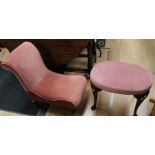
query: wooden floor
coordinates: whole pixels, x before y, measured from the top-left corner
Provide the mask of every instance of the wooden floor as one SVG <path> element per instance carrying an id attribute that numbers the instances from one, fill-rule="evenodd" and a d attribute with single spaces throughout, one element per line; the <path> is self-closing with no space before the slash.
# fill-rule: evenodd
<path id="1" fill-rule="evenodd" d="M 110 49 L 110 53 L 108 49 L 102 49 L 102 58 L 98 57 L 97 63 L 108 60 L 114 60 L 132 63 L 138 64 L 143 66 L 152 72 L 155 80 L 155 40 L 143 40 L 125 39 L 121 40 L 119 39 L 115 39 L 113 40 L 107 40 L 107 42 L 106 46 L 111 48 Z M 74 115 L 83 116 L 99 116 L 116 115 L 120 115 L 125 116 L 132 115 L 136 100 L 133 96 L 122 95 L 114 94 L 103 91 L 99 93 L 98 101 L 97 106 L 97 110 L 92 112 L 90 108 L 93 104 L 93 97 L 92 92 L 90 86 L 90 82 L 88 81 L 87 91 L 86 92 L 84 100 L 82 105 L 77 111 Z M 140 115 L 149 115 L 152 110 L 153 106 L 153 104 L 148 101 L 151 96 L 155 95 L 155 85 L 153 85 L 150 94 L 143 104 L 140 107 L 138 111 L 139 116 Z M 66 109 L 59 108 L 51 105 L 46 114 L 47 116 L 54 115 L 58 116 L 59 115 L 67 116 L 68 115 L 72 116 L 74 114 L 73 113 Z M 76 65 L 85 66 L 87 63 L 86 59 L 82 58 L 75 58 L 69 65 L 73 66 Z M 0 115 L 16 115 L 13 113 L 2 111 L 0 111 Z M 155 109 L 154 111 L 151 115 L 155 115 Z M 77 74 L 75 73 L 65 73 L 68 74 Z"/>
<path id="2" fill-rule="evenodd" d="M 138 64 L 141 65 L 152 72 L 155 75 L 155 50 L 155 40 L 108 40 L 108 45 L 106 46 L 110 46 L 111 50 L 110 55 L 110 60 L 116 60 L 121 61 Z M 111 94 L 112 106 L 111 111 L 112 115 L 130 115 L 132 114 L 135 103 L 135 99 L 131 96 L 119 95 L 114 94 L 112 98 L 112 96 Z M 155 96 L 154 85 L 149 96 L 139 109 L 138 114 L 141 115 L 149 115 L 151 110 L 153 106 L 153 104 L 148 102 L 149 97 L 153 95 L 154 94 Z M 124 107 L 122 106 L 123 104 L 124 106 Z"/>

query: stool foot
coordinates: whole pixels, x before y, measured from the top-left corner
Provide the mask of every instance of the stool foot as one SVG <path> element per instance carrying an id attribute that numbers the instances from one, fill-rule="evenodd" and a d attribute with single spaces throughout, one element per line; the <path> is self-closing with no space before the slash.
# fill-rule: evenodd
<path id="1" fill-rule="evenodd" d="M 134 96 L 137 100 L 136 105 L 134 111 L 134 115 L 132 116 L 137 116 L 137 111 L 139 107 L 143 102 L 146 98 L 148 96 L 149 92 L 146 93 L 141 95 L 134 95 Z"/>
<path id="2" fill-rule="evenodd" d="M 92 111 L 95 111 L 96 109 L 96 105 L 93 105 L 91 108 Z"/>
<path id="3" fill-rule="evenodd" d="M 94 104 L 91 108 L 91 110 L 96 110 L 97 99 L 98 95 L 98 90 L 94 89 L 93 90 L 94 100 Z"/>

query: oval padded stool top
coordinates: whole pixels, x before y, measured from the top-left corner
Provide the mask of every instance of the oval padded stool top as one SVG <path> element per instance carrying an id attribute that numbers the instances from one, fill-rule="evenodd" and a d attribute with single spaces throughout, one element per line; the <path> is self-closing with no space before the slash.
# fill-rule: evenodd
<path id="1" fill-rule="evenodd" d="M 105 61 L 107 62 L 100 63 L 95 65 L 92 70 L 90 74 L 90 79 L 93 85 L 100 89 L 111 92 L 120 94 L 133 95 L 139 95 L 148 92 L 151 87 L 153 83 L 153 79 L 151 73 L 147 71 L 147 70 L 140 66 L 135 64 L 131 64 L 123 62 L 111 61 Z"/>

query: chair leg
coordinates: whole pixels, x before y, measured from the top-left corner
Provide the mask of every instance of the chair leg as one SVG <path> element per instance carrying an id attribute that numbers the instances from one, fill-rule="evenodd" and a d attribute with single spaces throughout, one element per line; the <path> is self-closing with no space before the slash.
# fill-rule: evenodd
<path id="1" fill-rule="evenodd" d="M 91 108 L 91 110 L 94 110 L 92 111 L 96 110 L 96 106 L 97 102 L 98 92 L 102 90 L 96 87 L 92 84 L 91 85 L 94 97 L 94 104 Z"/>
<path id="2" fill-rule="evenodd" d="M 37 116 L 44 116 L 45 115 L 47 110 L 49 106 L 49 104 L 45 103 L 38 102 L 38 101 L 33 100 L 31 101 L 37 105 L 39 110 L 38 109 Z"/>
<path id="3" fill-rule="evenodd" d="M 134 96 L 137 100 L 136 105 L 134 111 L 134 115 L 132 116 L 137 116 L 137 111 L 139 107 L 143 102 L 146 98 L 148 96 L 149 92 L 146 93 L 141 95 L 134 95 Z"/>
<path id="4" fill-rule="evenodd" d="M 76 113 L 77 109 L 73 109 L 72 112 L 74 115 Z"/>

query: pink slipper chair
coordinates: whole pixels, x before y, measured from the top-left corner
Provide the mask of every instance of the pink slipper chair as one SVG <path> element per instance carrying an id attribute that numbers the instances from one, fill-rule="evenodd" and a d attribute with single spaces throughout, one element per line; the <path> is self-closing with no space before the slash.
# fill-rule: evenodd
<path id="1" fill-rule="evenodd" d="M 16 76 L 25 90 L 32 99 L 32 100 L 46 103 L 50 103 L 61 106 L 73 109 L 76 109 L 80 104 L 83 98 L 86 88 L 86 82 L 87 84 L 85 77 L 77 75 L 64 75 L 53 72 L 47 69 L 43 62 L 43 61 L 40 54 L 38 50 L 32 43 L 28 42 L 25 42 L 19 46 L 14 50 L 5 58 L 1 65 L 2 65 L 3 69 L 10 71 Z"/>

